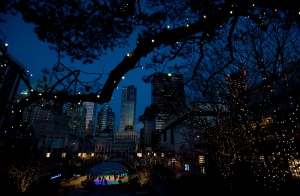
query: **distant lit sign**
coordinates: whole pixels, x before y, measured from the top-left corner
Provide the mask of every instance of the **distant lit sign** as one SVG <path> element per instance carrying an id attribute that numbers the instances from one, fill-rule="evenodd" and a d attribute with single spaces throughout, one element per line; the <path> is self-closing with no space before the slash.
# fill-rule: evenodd
<path id="1" fill-rule="evenodd" d="M 168 76 L 172 76 L 172 74 L 170 73 L 168 73 Z"/>
<path id="2" fill-rule="evenodd" d="M 51 179 L 52 180 L 56 178 L 61 177 L 61 174 L 57 174 L 59 175 L 52 176 Z"/>

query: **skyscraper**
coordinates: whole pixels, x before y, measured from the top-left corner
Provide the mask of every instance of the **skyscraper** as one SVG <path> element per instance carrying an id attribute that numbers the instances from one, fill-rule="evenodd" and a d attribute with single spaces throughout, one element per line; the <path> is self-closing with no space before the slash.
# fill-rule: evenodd
<path id="1" fill-rule="evenodd" d="M 42 100 L 44 101 L 38 103 L 34 102 L 29 105 L 24 109 L 23 114 L 23 120 L 26 124 L 30 124 L 35 132 L 34 137 L 37 139 L 44 137 L 48 134 L 56 133 L 61 132 L 68 133 L 71 131 L 79 130 L 76 126 L 78 121 L 74 120 L 74 114 L 75 110 L 76 109 L 72 110 L 71 104 L 68 104 L 64 107 L 66 111 L 61 112 L 58 106 L 54 102 L 46 100 Z M 43 93 L 43 92 L 52 87 L 52 85 L 48 80 L 47 82 L 47 77 L 44 76 L 42 79 L 39 79 L 34 83 L 31 86 L 34 91 Z M 20 99 L 24 99 L 26 97 L 30 95 L 30 89 L 26 88 L 18 95 Z M 71 124 L 73 126 L 68 126 Z M 71 123 L 70 120 L 73 120 Z M 82 130 L 85 131 L 85 129 Z"/>
<path id="2" fill-rule="evenodd" d="M 95 134 L 96 128 L 96 120 L 97 104 L 96 104 L 92 102 L 84 102 L 83 104 L 85 108 L 86 106 L 86 130 L 88 134 Z"/>
<path id="3" fill-rule="evenodd" d="M 241 115 L 241 111 L 245 111 L 246 110 L 247 102 L 247 94 L 246 96 L 247 88 L 247 75 L 246 71 L 240 71 L 232 73 L 228 76 L 226 76 L 226 82 L 228 86 L 228 99 L 227 101 L 229 105 L 231 113 L 231 115 Z"/>
<path id="4" fill-rule="evenodd" d="M 81 134 L 86 134 L 86 124 L 85 126 L 86 118 L 86 112 L 87 114 L 86 108 L 81 104 L 79 105 L 68 103 L 66 109 L 66 115 L 70 117 L 69 126 L 72 132 L 72 133 Z"/>
<path id="5" fill-rule="evenodd" d="M 137 90 L 135 86 L 133 85 L 125 87 L 122 88 L 121 111 L 120 116 L 120 122 L 119 131 L 135 130 L 134 129 L 136 113 L 136 100 Z"/>
<path id="6" fill-rule="evenodd" d="M 152 96 L 151 103 L 155 106 L 156 110 L 156 114 L 151 126 L 153 131 L 152 146 L 153 150 L 157 152 L 161 150 L 161 141 L 160 137 L 161 135 L 161 131 L 163 124 L 178 114 L 184 111 L 186 105 L 185 98 L 184 86 L 183 81 L 183 74 L 159 73 L 154 74 L 151 82 L 152 86 Z"/>
<path id="7" fill-rule="evenodd" d="M 115 117 L 115 113 L 113 112 L 111 107 L 107 104 L 105 106 L 101 107 L 100 111 L 98 113 L 97 127 L 96 131 L 96 135 L 97 135 L 101 132 L 105 130 L 111 131 L 112 135 L 114 132 L 114 127 Z"/>

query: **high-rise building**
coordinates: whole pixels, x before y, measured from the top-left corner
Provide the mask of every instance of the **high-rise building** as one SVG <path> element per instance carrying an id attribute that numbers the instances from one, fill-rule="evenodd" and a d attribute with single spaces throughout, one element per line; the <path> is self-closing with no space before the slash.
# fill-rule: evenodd
<path id="1" fill-rule="evenodd" d="M 155 106 L 156 110 L 156 114 L 154 119 L 152 122 L 152 128 L 153 134 L 152 143 L 152 147 L 154 151 L 159 152 L 161 149 L 161 130 L 164 123 L 175 116 L 183 112 L 186 106 L 185 95 L 183 80 L 183 74 L 159 73 L 154 74 L 151 82 L 152 86 L 152 96 L 151 103 Z"/>
<path id="2" fill-rule="evenodd" d="M 68 133 L 70 130 L 69 124 L 70 116 L 67 116 L 65 113 L 57 112 L 55 103 L 51 101 L 44 100 L 42 103 L 38 103 L 34 102 L 29 105 L 24 109 L 23 114 L 23 120 L 26 125 L 31 125 L 35 133 L 34 137 L 40 139 L 38 138 L 46 137 L 47 134 L 61 132 Z M 45 76 L 43 79 L 39 79 L 33 84 L 31 86 L 34 91 L 41 92 L 47 91 L 52 86 Z M 19 98 L 25 98 L 30 94 L 29 89 L 24 89 L 19 96 Z"/>
<path id="3" fill-rule="evenodd" d="M 139 145 L 140 149 L 144 149 L 148 148 L 152 146 L 152 135 L 151 122 L 149 120 L 145 119 L 143 122 L 144 126 L 140 131 L 140 138 Z"/>
<path id="4" fill-rule="evenodd" d="M 97 104 L 92 102 L 84 102 L 83 104 L 85 108 L 86 106 L 86 132 L 89 134 L 95 134 L 96 128 L 96 122 L 97 108 Z"/>
<path id="5" fill-rule="evenodd" d="M 86 112 L 87 114 L 86 108 L 81 104 L 79 105 L 68 103 L 66 109 L 66 115 L 70 117 L 69 126 L 73 134 L 86 134 L 86 123 L 85 125 L 86 119 Z"/>
<path id="6" fill-rule="evenodd" d="M 247 101 L 247 94 L 246 96 L 247 88 L 247 75 L 246 71 L 239 71 L 234 73 L 233 73 L 228 76 L 226 76 L 226 82 L 228 86 L 228 100 L 227 100 L 231 113 L 231 115 L 241 115 L 241 111 L 246 111 Z"/>
<path id="7" fill-rule="evenodd" d="M 7 58 L 6 59 L 2 53 L 0 53 L 0 109 L 1 107 L 0 114 L 0 130 L 4 130 L 8 128 L 11 114 L 11 109 L 13 105 L 12 105 L 20 83 L 22 75 L 26 72 L 26 70 L 24 66 L 10 55 L 9 54 Z"/>
<path id="8" fill-rule="evenodd" d="M 107 103 L 105 106 L 101 107 L 100 111 L 98 113 L 98 117 L 96 129 L 96 135 L 99 135 L 102 131 L 106 130 L 111 132 L 113 135 L 114 131 L 115 115 L 115 114 L 112 110 L 112 109 Z"/>
<path id="9" fill-rule="evenodd" d="M 136 114 L 136 104 L 137 92 L 137 88 L 132 85 L 131 86 L 123 87 L 122 90 L 121 109 L 120 118 L 120 122 L 119 131 L 133 131 L 134 129 Z"/>

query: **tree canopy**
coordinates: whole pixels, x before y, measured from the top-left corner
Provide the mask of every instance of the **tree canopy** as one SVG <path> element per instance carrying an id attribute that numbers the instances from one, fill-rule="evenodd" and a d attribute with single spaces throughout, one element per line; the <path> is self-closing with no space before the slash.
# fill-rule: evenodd
<path id="1" fill-rule="evenodd" d="M 139 0 L 87 1 L 78 0 L 66 1 L 42 1 L 4 1 L 5 5 L 12 14 L 21 13 L 25 22 L 35 24 L 35 31 L 40 40 L 50 43 L 50 47 L 58 52 L 60 57 L 67 55 L 73 60 L 80 60 L 84 63 L 91 63 L 97 59 L 101 60 L 101 56 L 108 50 L 112 50 L 118 47 L 122 47 L 128 44 L 128 38 L 133 35 L 138 35 L 136 48 L 121 61 L 110 73 L 104 85 L 92 93 L 78 95 L 78 90 L 64 88 L 64 96 L 66 100 L 81 101 L 91 101 L 99 103 L 109 102 L 113 92 L 124 74 L 137 67 L 140 60 L 148 55 L 152 61 L 146 64 L 145 68 L 153 68 L 157 71 L 176 70 L 182 73 L 188 73 L 187 80 L 198 74 L 197 70 L 207 66 L 203 61 L 203 50 L 205 45 L 222 36 L 227 36 L 224 50 L 230 53 L 230 63 L 239 62 L 235 57 L 234 40 L 237 35 L 239 21 L 246 17 L 250 20 L 249 24 L 259 27 L 265 31 L 272 22 L 271 18 L 281 17 L 286 26 L 298 23 L 300 15 L 297 9 L 299 3 L 292 1 L 267 1 L 243 0 L 213 1 L 209 0 L 199 1 L 188 0 L 184 1 L 143 1 Z M 63 89 L 55 89 L 56 85 L 47 92 L 58 93 L 53 90 L 59 90 L 61 94 Z M 265 13 L 270 20 L 266 23 L 262 17 Z M 55 81 L 59 83 L 66 82 L 68 77 Z M 56 66 L 54 72 L 63 72 Z M 38 95 L 29 95 L 36 99 Z M 81 88 L 78 84 L 75 88 Z"/>
<path id="2" fill-rule="evenodd" d="M 21 100 L 18 105 L 24 107 L 39 99 L 51 100 L 62 103 L 67 101 L 74 102 L 90 101 L 102 104 L 110 101 L 114 90 L 124 75 L 131 70 L 137 68 L 141 59 L 148 56 L 150 60 L 145 65 L 146 69 L 154 68 L 156 72 L 172 71 L 184 74 L 187 86 L 195 93 L 196 85 L 202 84 L 201 89 L 202 94 L 208 96 L 210 85 L 225 75 L 242 68 L 258 59 L 262 62 L 266 60 L 262 52 L 266 51 L 274 56 L 267 56 L 273 62 L 277 62 L 287 48 L 282 44 L 290 44 L 289 58 L 285 58 L 286 62 L 297 57 L 298 48 L 295 44 L 299 29 L 299 17 L 298 2 L 288 0 L 284 1 L 228 0 L 229 1 L 219 0 L 213 1 L 209 0 L 197 1 L 193 0 L 181 1 L 116 0 L 110 1 L 84 1 L 80 0 L 64 1 L 57 0 L 49 1 L 2 1 L 3 7 L 1 13 L 22 14 L 24 21 L 35 24 L 35 31 L 40 40 L 49 43 L 51 48 L 58 52 L 58 61 L 50 70 L 44 69 L 43 73 L 50 84 L 44 87 L 43 92 L 31 91 L 29 96 Z M 73 60 L 79 60 L 85 64 L 92 63 L 103 55 L 106 51 L 125 46 L 131 36 L 136 36 L 136 48 L 124 58 L 110 73 L 104 85 L 97 82 L 102 76 L 101 72 L 96 79 L 88 83 L 79 80 L 79 76 L 85 70 L 75 70 L 61 63 L 60 59 L 65 56 L 69 56 Z M 23 78 L 29 89 L 33 89 L 25 76 Z M 1 45 L 2 53 L 6 54 L 3 44 Z M 144 80 L 149 82 L 149 78 L 145 76 Z M 270 40 L 275 43 L 269 46 Z M 276 30 L 277 34 L 270 34 Z"/>
<path id="3" fill-rule="evenodd" d="M 160 1 L 144 0 L 76 0 L 66 1 L 56 0 L 48 1 L 44 0 L 26 1 L 4 1 L 5 10 L 0 10 L 3 13 L 22 14 L 24 21 L 35 24 L 35 32 L 40 40 L 49 43 L 51 48 L 59 54 L 58 62 L 49 70 L 42 70 L 48 83 L 53 84 L 38 91 L 32 90 L 26 98 L 20 100 L 15 107 L 16 111 L 38 100 L 49 100 L 60 106 L 65 102 L 83 102 L 88 101 L 102 104 L 110 101 L 113 91 L 126 73 L 140 66 L 140 59 L 148 59 L 143 66 L 147 69 L 153 69 L 157 72 L 175 72 L 184 74 L 188 102 L 198 102 L 223 103 L 231 107 L 230 116 L 217 116 L 215 127 L 209 127 L 207 122 L 201 118 L 195 118 L 192 124 L 206 131 L 207 137 L 214 151 L 212 155 L 224 176 L 228 176 L 233 161 L 244 159 L 249 152 L 256 156 L 263 155 L 267 166 L 263 165 L 267 179 L 275 184 L 285 178 L 287 169 L 281 169 L 281 163 L 289 159 L 291 155 L 297 155 L 294 139 L 290 139 L 299 129 L 298 95 L 293 89 L 298 86 L 300 39 L 299 29 L 300 13 L 300 2 L 289 0 L 276 0 L 272 1 L 262 0 L 164 0 Z M 136 46 L 120 63 L 113 68 L 104 84 L 98 82 L 102 74 L 97 75 L 96 79 L 88 83 L 79 80 L 80 70 L 74 70 L 60 62 L 60 57 L 69 56 L 74 61 L 81 61 L 85 65 L 100 59 L 107 51 L 126 46 L 131 37 L 136 38 Z M 279 142 L 268 147 L 275 151 L 277 157 L 267 157 L 271 150 L 265 147 L 265 138 L 270 137 L 263 124 L 270 119 L 264 118 L 270 114 L 278 121 L 272 125 Z M 229 89 L 234 74 L 247 76 L 247 88 L 243 86 L 236 86 L 239 92 Z M 141 120 L 153 118 L 154 105 L 145 109 L 145 115 L 141 116 Z M 146 83 L 151 79 L 151 75 L 143 78 Z M 32 89 L 28 81 L 28 89 Z M 5 54 L 3 47 L 1 52 Z"/>

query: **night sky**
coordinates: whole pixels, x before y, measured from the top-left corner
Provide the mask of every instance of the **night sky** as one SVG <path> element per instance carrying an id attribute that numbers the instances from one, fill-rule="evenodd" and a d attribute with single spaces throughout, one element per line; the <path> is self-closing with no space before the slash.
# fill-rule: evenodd
<path id="1" fill-rule="evenodd" d="M 57 54 L 48 48 L 49 44 L 39 40 L 34 32 L 34 26 L 23 21 L 20 15 L 14 16 L 8 15 L 4 18 L 7 23 L 0 23 L 0 28 L 6 37 L 6 41 L 8 44 L 8 53 L 16 59 L 33 75 L 30 79 L 31 84 L 35 83 L 37 80 L 42 78 L 41 70 L 44 68 L 51 68 L 57 61 Z M 108 103 L 112 108 L 116 116 L 115 130 L 119 129 L 120 112 L 121 108 L 121 90 L 123 86 L 135 85 L 137 88 L 137 99 L 136 122 L 136 130 L 139 131 L 142 126 L 142 124 L 138 122 L 138 116 L 142 115 L 146 107 L 150 105 L 151 101 L 151 88 L 150 84 L 145 84 L 142 80 L 142 75 L 148 75 L 151 71 L 139 68 L 129 72 L 125 75 L 125 79 L 120 82 L 117 89 L 113 92 L 113 99 Z M 92 64 L 83 65 L 82 63 L 77 61 L 73 63 L 71 63 L 69 58 L 65 57 L 61 61 L 65 66 L 77 68 L 89 73 L 99 73 L 105 71 L 107 74 L 111 70 L 123 59 L 126 54 L 131 52 L 135 46 L 136 41 L 133 37 L 130 41 L 134 44 L 126 48 L 119 49 L 109 53 L 105 56 L 101 57 L 99 61 L 96 61 Z M 20 84 L 19 92 L 26 89 L 24 84 Z M 90 81 L 89 78 L 82 78 L 85 81 Z M 98 105 L 98 110 L 99 110 L 102 105 Z M 104 84 L 106 78 L 104 78 L 102 84 Z M 141 60 L 141 67 L 143 64 Z"/>

